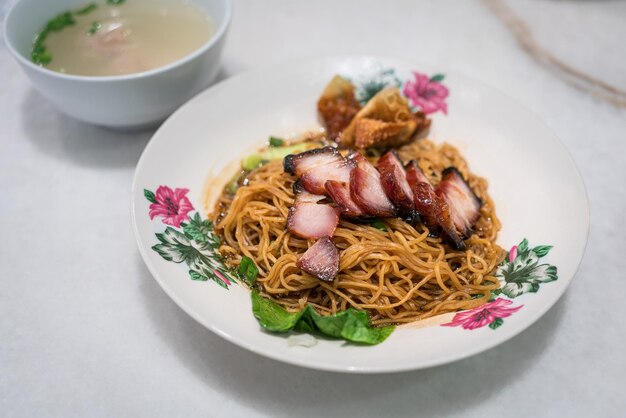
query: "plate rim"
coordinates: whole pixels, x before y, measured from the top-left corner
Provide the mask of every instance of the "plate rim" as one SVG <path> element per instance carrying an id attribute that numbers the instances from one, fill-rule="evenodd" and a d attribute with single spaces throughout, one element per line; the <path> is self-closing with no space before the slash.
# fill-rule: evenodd
<path id="1" fill-rule="evenodd" d="M 498 334 L 495 338 L 487 340 L 483 345 L 479 343 L 458 353 L 417 365 L 413 364 L 405 364 L 394 366 L 341 366 L 319 363 L 312 363 L 288 357 L 282 357 L 269 350 L 261 350 L 252 342 L 232 335 L 207 321 L 181 300 L 170 287 L 152 262 L 142 241 L 137 220 L 136 200 L 139 189 L 138 178 L 149 153 L 160 135 L 179 114 L 184 112 L 202 96 L 210 97 L 215 91 L 231 84 L 236 84 L 242 79 L 278 69 L 284 69 L 290 65 L 312 64 L 331 61 L 368 60 L 391 61 L 401 63 L 410 68 L 431 67 L 440 67 L 424 61 L 416 61 L 393 57 L 363 54 L 365 55 L 335 55 L 278 62 L 273 64 L 250 69 L 234 75 L 210 86 L 189 99 L 167 118 L 153 134 L 137 162 L 131 186 L 131 218 L 135 240 L 143 261 L 150 273 L 162 289 L 180 309 L 204 327 L 229 342 L 256 354 L 276 361 L 310 369 L 343 373 L 370 374 L 393 373 L 425 369 L 462 360 L 493 348 L 517 336 L 526 330 L 551 309 L 562 297 L 577 275 L 588 245 L 590 225 L 590 209 L 588 191 L 580 169 L 566 145 L 539 115 L 506 93 L 497 88 L 459 72 L 445 68 L 445 73 L 475 83 L 504 97 L 542 125 L 545 130 L 551 134 L 571 165 L 582 188 L 584 199 L 584 226 L 584 238 L 579 258 L 576 262 L 571 276 L 564 285 L 558 288 L 556 297 L 530 314 L 530 318 L 517 328 L 509 333 Z M 264 332 L 259 326 L 259 332 Z"/>

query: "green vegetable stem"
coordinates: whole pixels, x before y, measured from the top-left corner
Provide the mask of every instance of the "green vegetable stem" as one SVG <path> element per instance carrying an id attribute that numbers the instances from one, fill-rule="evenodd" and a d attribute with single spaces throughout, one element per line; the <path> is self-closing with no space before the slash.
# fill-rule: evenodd
<path id="1" fill-rule="evenodd" d="M 279 147 L 284 146 L 285 142 L 283 139 L 276 137 L 270 136 L 269 141 L 269 145 L 272 147 Z"/>
<path id="2" fill-rule="evenodd" d="M 245 170 L 251 171 L 272 160 L 281 159 L 290 154 L 304 151 L 309 148 L 309 144 L 305 142 L 301 142 L 288 146 L 271 146 L 266 150 L 252 154 L 242 160 L 242 168 Z"/>

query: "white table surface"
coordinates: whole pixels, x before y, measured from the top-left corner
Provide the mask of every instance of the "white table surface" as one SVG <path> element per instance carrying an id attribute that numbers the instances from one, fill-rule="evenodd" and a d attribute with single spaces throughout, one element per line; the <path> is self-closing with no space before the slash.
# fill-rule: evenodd
<path id="1" fill-rule="evenodd" d="M 469 359 L 421 371 L 377 376 L 343 375 L 302 369 L 262 358 L 228 343 L 197 324 L 164 294 L 146 269 L 136 248 L 130 221 L 130 187 L 136 161 L 153 132 L 119 133 L 85 125 L 56 112 L 32 87 L 1 43 L 0 53 L 0 417 L 60 416 L 165 416 L 301 417 L 335 416 L 529 416 L 626 417 L 626 221 L 626 110 L 571 87 L 561 76 L 539 65 L 520 49 L 510 32 L 481 1 L 274 1 L 235 1 L 233 22 L 224 53 L 220 78 L 276 62 L 332 54 L 373 54 L 413 58 L 447 67 L 499 88 L 541 116 L 570 149 L 585 178 L 591 205 L 591 230 L 586 254 L 576 278 L 564 296 L 538 323 L 505 344 Z M 511 3 L 544 45 L 566 62 L 619 88 L 626 89 L 626 2 L 525 0 Z"/>

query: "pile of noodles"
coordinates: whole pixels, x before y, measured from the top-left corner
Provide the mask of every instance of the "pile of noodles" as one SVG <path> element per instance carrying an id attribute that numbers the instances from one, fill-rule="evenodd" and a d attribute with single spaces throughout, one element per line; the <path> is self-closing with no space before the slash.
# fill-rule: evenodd
<path id="1" fill-rule="evenodd" d="M 216 230 L 222 238 L 221 253 L 232 267 L 238 266 L 242 256 L 250 257 L 260 270 L 256 285 L 261 293 L 291 311 L 299 311 L 309 304 L 322 314 L 331 314 L 352 307 L 369 311 L 374 325 L 406 323 L 444 313 L 477 307 L 487 302 L 500 282 L 491 274 L 506 254 L 495 242 L 500 225 L 493 203 L 487 192 L 487 181 L 472 174 L 457 149 L 447 144 L 438 146 L 427 140 L 420 140 L 397 149 L 402 161 L 416 159 L 420 167 L 435 186 L 440 180 L 442 170 L 450 166 L 456 166 L 483 202 L 480 218 L 474 228 L 475 233 L 466 241 L 466 251 L 454 251 L 440 238 L 429 237 L 427 228 L 421 224 L 411 225 L 398 218 L 384 220 L 386 232 L 365 223 L 353 223 L 342 219 L 332 239 L 340 252 L 340 272 L 332 283 L 323 282 L 296 267 L 296 260 L 315 242 L 294 236 L 285 228 L 288 211 L 294 201 L 293 176 L 284 173 L 281 160 L 272 161 L 248 174 L 245 186 L 240 187 L 234 196 L 225 191 L 220 196 L 214 215 Z"/>

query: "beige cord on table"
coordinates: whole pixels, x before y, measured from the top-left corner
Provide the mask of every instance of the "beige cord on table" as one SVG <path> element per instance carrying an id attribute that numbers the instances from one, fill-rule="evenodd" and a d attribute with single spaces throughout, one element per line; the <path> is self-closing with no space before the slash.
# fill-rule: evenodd
<path id="1" fill-rule="evenodd" d="M 512 32 L 516 39 L 524 50 L 534 59 L 539 63 L 563 74 L 566 76 L 566 81 L 578 89 L 591 94 L 594 96 L 608 101 L 616 106 L 626 108 L 626 92 L 578 70 L 570 66 L 558 58 L 539 44 L 531 32 L 527 24 L 502 0 L 481 0 Z"/>

